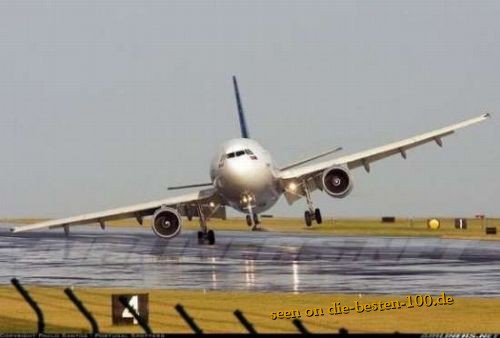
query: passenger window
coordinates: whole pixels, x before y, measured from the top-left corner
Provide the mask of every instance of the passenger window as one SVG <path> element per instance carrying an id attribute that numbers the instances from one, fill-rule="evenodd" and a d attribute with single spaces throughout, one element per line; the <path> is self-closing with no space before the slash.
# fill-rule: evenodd
<path id="1" fill-rule="evenodd" d="M 235 157 L 235 153 L 233 152 L 234 153 L 229 153 L 227 154 L 227 158 L 234 158 Z"/>
<path id="2" fill-rule="evenodd" d="M 236 154 L 236 156 L 241 156 L 245 154 L 245 152 L 243 151 L 237 151 Z"/>

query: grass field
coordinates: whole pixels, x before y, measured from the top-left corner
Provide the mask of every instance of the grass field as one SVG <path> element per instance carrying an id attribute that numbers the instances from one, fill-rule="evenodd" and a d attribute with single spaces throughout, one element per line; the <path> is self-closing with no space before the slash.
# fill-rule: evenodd
<path id="1" fill-rule="evenodd" d="M 180 302 L 205 332 L 246 332 L 233 314 L 236 308 L 240 309 L 259 332 L 297 332 L 290 319 L 271 320 L 271 312 L 298 309 L 303 314 L 301 319 L 311 332 L 336 332 L 342 327 L 351 332 L 500 332 L 500 299 L 464 298 L 454 298 L 454 305 L 394 309 L 378 312 L 329 315 L 327 309 L 335 302 L 339 302 L 343 305 L 352 305 L 356 299 L 363 304 L 382 301 L 405 300 L 405 295 L 360 295 L 268 293 L 216 292 L 166 290 L 150 290 L 75 288 L 74 292 L 94 315 L 102 332 L 143 332 L 138 326 L 111 326 L 111 293 L 149 293 L 150 326 L 154 332 L 190 332 L 189 328 L 174 309 L 175 304 Z M 28 291 L 39 303 L 44 312 L 47 325 L 47 332 L 89 332 L 89 325 L 63 293 L 62 288 L 35 286 L 27 286 Z M 2 312 L 0 316 L 0 332 L 34 332 L 36 328 L 36 316 L 13 287 L 3 285 L 0 289 L 0 301 Z M 307 318 L 304 314 L 305 309 L 319 307 L 325 309 L 325 316 Z"/>
<path id="2" fill-rule="evenodd" d="M 482 220 L 474 219 L 468 219 L 468 226 L 466 230 L 455 229 L 453 218 L 440 218 L 441 226 L 437 231 L 428 229 L 426 219 L 397 219 L 395 223 L 383 223 L 378 219 L 325 219 L 321 225 L 314 225 L 309 228 L 305 227 L 302 219 L 294 218 L 262 218 L 264 230 L 275 232 L 342 235 L 385 236 L 430 236 L 447 238 L 480 239 L 496 240 L 500 239 L 500 235 L 485 235 L 484 226 L 495 226 L 500 229 L 500 218 Z M 227 220 L 210 220 L 209 226 L 216 230 L 225 230 L 248 231 L 248 227 L 244 219 L 238 218 L 232 218 Z M 107 225 L 122 227 L 139 227 L 135 220 L 110 221 Z M 2 219 L 1 223 L 22 224 L 33 223 L 41 219 Z M 186 220 L 183 225 L 183 229 L 197 230 L 199 227 L 197 219 L 190 222 Z M 151 225 L 148 218 L 144 223 L 147 228 Z"/>

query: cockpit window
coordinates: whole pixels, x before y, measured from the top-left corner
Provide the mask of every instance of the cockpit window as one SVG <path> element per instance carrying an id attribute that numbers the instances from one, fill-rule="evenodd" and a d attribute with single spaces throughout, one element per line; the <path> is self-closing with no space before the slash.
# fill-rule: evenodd
<path id="1" fill-rule="evenodd" d="M 257 160 L 257 156 L 255 155 L 254 154 L 250 149 L 245 149 L 246 154 L 248 154 L 252 160 Z"/>
<path id="2" fill-rule="evenodd" d="M 251 159 L 256 160 L 257 158 L 253 153 L 252 151 L 248 149 L 243 149 L 245 150 L 234 151 L 236 152 L 227 153 L 225 156 L 225 158 L 230 159 L 230 158 L 239 157 L 245 155 L 245 154 L 250 156 Z"/>

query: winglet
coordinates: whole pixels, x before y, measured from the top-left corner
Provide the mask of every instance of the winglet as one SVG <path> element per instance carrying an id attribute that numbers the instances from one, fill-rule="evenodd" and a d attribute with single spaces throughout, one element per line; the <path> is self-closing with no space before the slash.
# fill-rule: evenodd
<path id="1" fill-rule="evenodd" d="M 241 137 L 244 138 L 248 138 L 250 137 L 248 131 L 246 122 L 244 112 L 242 105 L 238 87 L 237 80 L 235 76 L 233 76 L 233 83 L 235 94 L 238 111 L 240 125 L 241 133 Z"/>

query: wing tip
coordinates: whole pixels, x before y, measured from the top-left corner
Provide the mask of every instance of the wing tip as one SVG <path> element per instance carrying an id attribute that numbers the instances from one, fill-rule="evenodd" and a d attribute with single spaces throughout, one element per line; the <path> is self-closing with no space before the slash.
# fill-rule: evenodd
<path id="1" fill-rule="evenodd" d="M 481 116 L 484 118 L 491 118 L 492 117 L 490 112 L 486 113 Z"/>

